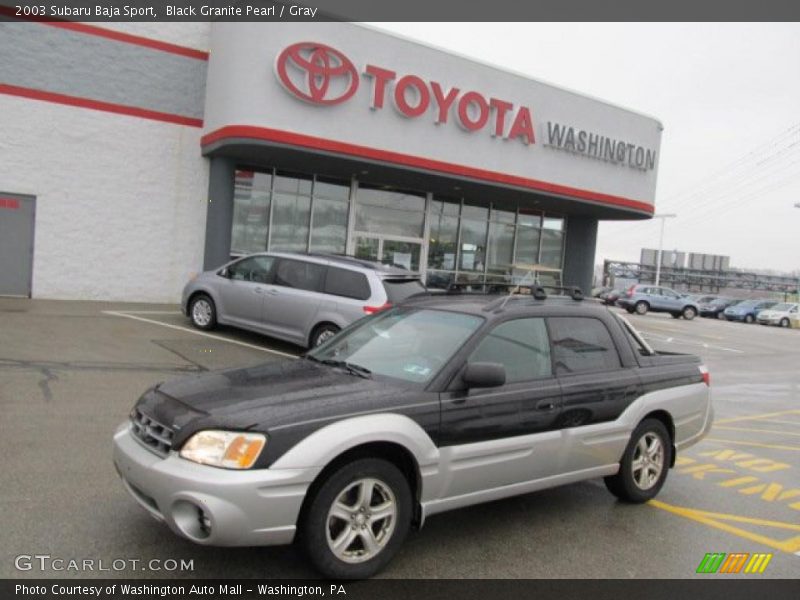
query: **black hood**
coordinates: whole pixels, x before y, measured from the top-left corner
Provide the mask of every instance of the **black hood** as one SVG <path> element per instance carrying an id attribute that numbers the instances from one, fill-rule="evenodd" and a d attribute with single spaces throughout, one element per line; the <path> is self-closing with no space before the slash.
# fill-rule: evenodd
<path id="1" fill-rule="evenodd" d="M 176 430 L 176 442 L 185 438 L 189 431 L 211 427 L 245 429 L 255 428 L 261 431 L 280 425 L 350 413 L 383 394 L 397 395 L 402 388 L 396 384 L 377 379 L 366 379 L 349 373 L 344 370 L 303 359 L 271 362 L 250 367 L 206 373 L 165 382 L 144 395 L 137 406 L 143 413 Z"/>

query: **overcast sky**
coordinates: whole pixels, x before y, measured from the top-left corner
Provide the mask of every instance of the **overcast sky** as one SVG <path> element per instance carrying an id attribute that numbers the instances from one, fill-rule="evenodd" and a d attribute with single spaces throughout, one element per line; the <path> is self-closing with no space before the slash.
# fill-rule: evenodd
<path id="1" fill-rule="evenodd" d="M 800 209 L 793 206 L 800 201 L 800 24 L 630 24 L 530 23 L 514 24 L 484 23 L 380 23 L 379 27 L 655 116 L 664 123 L 656 200 L 656 213 L 677 213 L 677 218 L 666 220 L 664 248 L 728 255 L 734 267 L 800 272 Z M 631 223 L 602 222 L 596 259 L 638 260 L 641 247 L 658 247 L 659 220 Z"/>

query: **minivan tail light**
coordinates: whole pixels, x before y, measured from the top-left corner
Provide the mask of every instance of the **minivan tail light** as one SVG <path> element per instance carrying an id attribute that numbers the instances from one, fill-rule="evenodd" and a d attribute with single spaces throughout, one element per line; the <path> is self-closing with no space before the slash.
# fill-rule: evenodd
<path id="1" fill-rule="evenodd" d="M 388 302 L 384 304 L 379 306 L 371 306 L 367 305 L 363 306 L 363 311 L 367 314 L 372 314 L 391 308 L 392 304 Z"/>
<path id="2" fill-rule="evenodd" d="M 710 374 L 707 368 L 703 365 L 702 365 L 698 367 L 701 374 L 703 383 L 710 387 Z"/>
<path id="3" fill-rule="evenodd" d="M 634 294 L 634 292 L 635 286 L 631 286 L 626 292 L 626 296 L 628 297 L 632 297 Z"/>

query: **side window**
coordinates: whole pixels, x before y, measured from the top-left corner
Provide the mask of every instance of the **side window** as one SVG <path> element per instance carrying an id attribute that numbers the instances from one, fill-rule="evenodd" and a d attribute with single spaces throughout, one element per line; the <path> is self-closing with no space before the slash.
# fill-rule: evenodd
<path id="1" fill-rule="evenodd" d="M 274 257 L 266 256 L 254 256 L 239 261 L 228 267 L 229 278 L 233 280 L 248 281 L 258 283 L 268 283 L 270 271 L 274 262 Z"/>
<path id="2" fill-rule="evenodd" d="M 365 274 L 360 272 L 334 267 L 328 267 L 325 279 L 324 293 L 350 298 L 362 300 L 367 300 L 371 295 L 369 283 Z"/>
<path id="3" fill-rule="evenodd" d="M 500 324 L 485 336 L 469 358 L 469 362 L 495 362 L 504 365 L 506 372 L 506 382 L 511 383 L 549 376 L 552 375 L 550 351 L 546 326 L 542 318 L 516 319 Z"/>
<path id="4" fill-rule="evenodd" d="M 280 259 L 276 271 L 274 284 L 281 286 L 310 291 L 321 291 L 323 280 L 327 267 L 324 265 L 303 261 L 286 259 Z"/>
<path id="5" fill-rule="evenodd" d="M 553 359 L 557 376 L 562 374 L 610 370 L 621 368 L 619 355 L 608 330 L 603 322 L 594 318 L 550 318 L 549 322 L 553 348 Z"/>

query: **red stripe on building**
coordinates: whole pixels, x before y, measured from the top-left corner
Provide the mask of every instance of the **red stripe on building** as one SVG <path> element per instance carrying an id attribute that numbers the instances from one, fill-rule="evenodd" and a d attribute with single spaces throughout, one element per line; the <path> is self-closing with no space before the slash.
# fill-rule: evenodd
<path id="1" fill-rule="evenodd" d="M 196 49 L 136 35 L 129 34 L 88 24 L 67 21 L 50 17 L 28 16 L 17 16 L 15 10 L 11 8 L 0 6 L 0 15 L 6 16 L 19 20 L 34 22 L 75 32 L 148 48 L 199 60 L 207 61 L 210 53 Z"/>
<path id="2" fill-rule="evenodd" d="M 0 208 L 16 210 L 19 209 L 19 204 L 18 200 L 14 199 L 6 198 L 0 198 Z"/>
<path id="3" fill-rule="evenodd" d="M 389 163 L 466 177 L 479 180 L 521 187 L 537 191 L 580 199 L 603 204 L 633 209 L 652 215 L 655 207 L 648 203 L 623 197 L 546 182 L 538 180 L 410 155 L 268 128 L 248 126 L 228 126 L 206 134 L 200 142 L 204 146 L 228 139 L 252 139 L 279 143 L 371 159 Z"/>
<path id="4" fill-rule="evenodd" d="M 95 100 L 62 94 L 3 84 L 0 84 L 0 94 L 4 94 L 71 106 L 146 119 L 194 127 L 203 127 L 203 120 L 170 113 L 166 113 L 137 107 Z"/>

